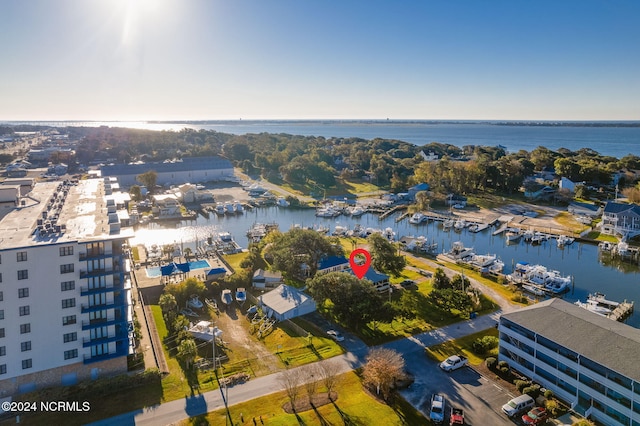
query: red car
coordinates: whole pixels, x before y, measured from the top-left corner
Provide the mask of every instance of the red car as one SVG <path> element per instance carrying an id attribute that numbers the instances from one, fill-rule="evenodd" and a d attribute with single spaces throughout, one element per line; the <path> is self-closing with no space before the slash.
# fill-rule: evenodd
<path id="1" fill-rule="evenodd" d="M 535 407 L 526 414 L 522 416 L 522 420 L 525 425 L 540 425 L 545 424 L 549 417 L 549 415 L 545 408 L 539 407 Z"/>

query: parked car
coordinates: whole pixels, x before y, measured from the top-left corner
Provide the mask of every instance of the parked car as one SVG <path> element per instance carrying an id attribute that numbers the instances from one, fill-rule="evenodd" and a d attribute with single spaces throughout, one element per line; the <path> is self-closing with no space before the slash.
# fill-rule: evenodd
<path id="1" fill-rule="evenodd" d="M 460 368 L 468 364 L 468 360 L 466 356 L 460 355 L 454 355 L 449 357 L 445 360 L 439 364 L 440 368 L 445 371 L 452 371 Z"/>
<path id="2" fill-rule="evenodd" d="M 443 396 L 439 394 L 434 394 L 431 399 L 430 420 L 436 424 L 443 424 L 444 420 L 445 401 Z"/>
<path id="3" fill-rule="evenodd" d="M 411 286 L 415 284 L 415 281 L 408 279 L 407 279 L 403 281 L 399 284 L 403 287 L 406 287 Z"/>
<path id="4" fill-rule="evenodd" d="M 522 420 L 525 425 L 541 425 L 546 423 L 549 417 L 549 414 L 545 408 L 541 407 L 535 407 L 526 414 L 522 416 Z"/>
<path id="5" fill-rule="evenodd" d="M 535 401 L 531 396 L 527 395 L 522 395 L 512 399 L 508 402 L 502 406 L 502 411 L 509 417 L 514 417 L 519 414 L 528 410 L 532 409 L 535 405 Z"/>
<path id="6" fill-rule="evenodd" d="M 327 332 L 327 336 L 328 335 L 334 340 L 338 342 L 340 342 L 344 341 L 344 336 L 339 332 L 334 330 L 330 330 L 328 331 Z"/>
<path id="7" fill-rule="evenodd" d="M 452 407 L 451 409 L 450 416 L 450 426 L 460 425 L 464 425 L 464 413 L 462 409 L 460 408 L 456 408 Z"/>

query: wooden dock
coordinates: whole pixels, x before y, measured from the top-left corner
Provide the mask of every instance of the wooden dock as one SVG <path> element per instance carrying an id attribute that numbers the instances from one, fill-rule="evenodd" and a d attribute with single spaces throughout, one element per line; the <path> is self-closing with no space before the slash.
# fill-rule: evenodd
<path id="1" fill-rule="evenodd" d="M 379 219 L 384 219 L 394 213 L 398 211 L 404 210 L 408 208 L 406 205 L 398 205 L 389 210 L 386 211 L 379 216 Z"/>
<path id="2" fill-rule="evenodd" d="M 608 318 L 613 319 L 617 321 L 623 321 L 633 313 L 634 306 L 634 302 L 630 302 L 626 301 L 619 303 L 617 307 L 608 315 Z"/>

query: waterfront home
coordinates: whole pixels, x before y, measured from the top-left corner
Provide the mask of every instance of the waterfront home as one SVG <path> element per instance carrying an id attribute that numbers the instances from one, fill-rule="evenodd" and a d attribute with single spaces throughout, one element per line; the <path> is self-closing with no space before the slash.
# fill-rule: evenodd
<path id="1" fill-rule="evenodd" d="M 384 292 L 389 290 L 390 288 L 389 276 L 385 274 L 380 273 L 376 271 L 371 267 L 370 267 L 362 279 L 365 279 L 371 281 L 378 292 Z M 349 270 L 350 271 L 344 271 L 355 275 L 353 271 Z"/>
<path id="2" fill-rule="evenodd" d="M 424 191 L 428 191 L 430 187 L 427 183 L 420 183 L 418 184 L 413 186 L 408 189 L 408 198 L 415 201 L 415 197 L 418 192 Z"/>
<path id="3" fill-rule="evenodd" d="M 159 218 L 177 218 L 181 217 L 180 205 L 177 199 L 175 194 L 160 194 L 153 197 L 155 206 L 152 209 L 152 213 Z"/>
<path id="4" fill-rule="evenodd" d="M 615 235 L 620 235 L 624 239 L 633 237 L 640 234 L 640 206 L 636 204 L 630 204 L 614 202 L 607 202 L 604 209 L 601 225 L 601 232 L 606 234 Z"/>
<path id="5" fill-rule="evenodd" d="M 524 190 L 524 196 L 529 199 L 533 200 L 544 199 L 549 199 L 552 195 L 556 193 L 556 189 L 549 186 L 538 185 L 531 188 Z"/>
<path id="6" fill-rule="evenodd" d="M 277 320 L 282 321 L 304 315 L 316 311 L 316 306 L 315 301 L 307 294 L 293 287 L 282 284 L 275 289 L 259 297 L 264 312 L 267 312 L 268 316 Z"/>
<path id="7" fill-rule="evenodd" d="M 592 313 L 580 307 L 557 298 L 553 298 L 501 316 L 499 323 L 499 351 L 498 360 L 507 362 L 512 368 L 549 390 L 580 414 L 607 425 L 625 425 L 640 424 L 640 406 L 636 402 L 640 385 L 640 365 L 637 361 L 637 355 L 640 351 L 640 330 Z"/>

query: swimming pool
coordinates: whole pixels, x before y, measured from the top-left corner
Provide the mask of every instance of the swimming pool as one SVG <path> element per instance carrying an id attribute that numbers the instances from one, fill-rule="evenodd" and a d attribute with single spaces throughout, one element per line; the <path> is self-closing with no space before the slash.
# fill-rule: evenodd
<path id="1" fill-rule="evenodd" d="M 211 267 L 207 260 L 198 260 L 196 261 L 189 262 L 189 270 L 202 269 Z M 161 276 L 161 271 L 160 267 L 147 267 L 146 270 L 147 277 L 152 278 Z"/>

